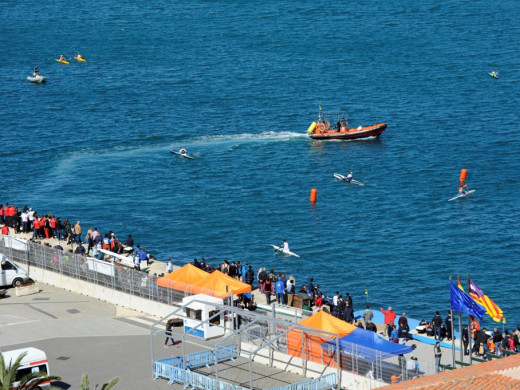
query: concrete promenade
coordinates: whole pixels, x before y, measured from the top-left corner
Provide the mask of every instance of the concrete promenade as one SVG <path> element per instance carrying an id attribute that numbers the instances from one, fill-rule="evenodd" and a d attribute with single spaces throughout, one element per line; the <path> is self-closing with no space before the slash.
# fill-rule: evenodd
<path id="1" fill-rule="evenodd" d="M 90 379 L 91 387 L 107 382 L 116 376 L 121 377 L 116 389 L 182 389 L 183 385 L 177 384 L 169 386 L 165 379 L 152 380 L 152 367 L 150 325 L 160 318 L 143 314 L 92 298 L 40 283 L 40 290 L 39 294 L 17 297 L 14 288 L 9 289 L 6 298 L 0 300 L 0 344 L 3 351 L 27 347 L 35 347 L 43 350 L 47 353 L 51 373 L 63 377 L 62 381 L 54 384 L 61 389 L 75 389 L 79 387 L 82 374 L 87 373 Z M 306 380 L 303 377 L 254 363 L 255 385 L 265 388 Z M 238 380 L 247 386 L 248 373 L 248 361 L 243 359 L 237 360 L 219 365 L 219 374 L 222 379 Z M 171 347 L 164 349 L 164 337 L 153 336 L 154 359 L 181 355 L 182 348 Z M 196 343 L 186 342 L 186 353 L 199 351 L 204 348 Z"/>

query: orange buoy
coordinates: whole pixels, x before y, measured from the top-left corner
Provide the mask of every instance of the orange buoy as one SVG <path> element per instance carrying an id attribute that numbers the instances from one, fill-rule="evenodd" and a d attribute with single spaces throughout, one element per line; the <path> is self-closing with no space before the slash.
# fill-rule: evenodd
<path id="1" fill-rule="evenodd" d="M 312 190 L 311 188 L 310 201 L 313 203 L 317 202 L 316 201 L 317 193 L 317 189 L 313 188 Z"/>
<path id="2" fill-rule="evenodd" d="M 465 181 L 467 174 L 467 169 L 462 169 L 460 174 L 459 181 L 461 186 L 463 186 L 465 185 Z"/>

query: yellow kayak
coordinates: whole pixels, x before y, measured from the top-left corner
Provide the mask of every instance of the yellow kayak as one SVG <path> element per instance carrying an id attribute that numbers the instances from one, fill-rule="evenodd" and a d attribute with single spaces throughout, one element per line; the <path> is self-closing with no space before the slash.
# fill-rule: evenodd
<path id="1" fill-rule="evenodd" d="M 60 63 L 65 64 L 67 64 L 68 66 L 69 62 L 65 60 L 56 59 L 54 60 Z"/>
<path id="2" fill-rule="evenodd" d="M 75 59 L 80 62 L 86 62 L 86 60 L 84 58 L 75 56 L 74 59 Z"/>

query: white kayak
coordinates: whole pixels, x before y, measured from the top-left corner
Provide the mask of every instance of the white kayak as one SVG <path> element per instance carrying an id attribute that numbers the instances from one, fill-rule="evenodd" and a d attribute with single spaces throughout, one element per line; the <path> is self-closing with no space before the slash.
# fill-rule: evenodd
<path id="1" fill-rule="evenodd" d="M 448 201 L 452 201 L 461 198 L 463 198 L 470 195 L 476 191 L 477 190 L 472 190 L 465 192 L 466 193 L 459 194 L 456 196 L 448 200 Z"/>
<path id="2" fill-rule="evenodd" d="M 40 75 L 35 75 L 37 76 L 29 76 L 28 75 L 27 80 L 34 83 L 44 83 L 46 79 L 45 77 Z"/>
<path id="3" fill-rule="evenodd" d="M 186 153 L 181 153 L 177 151 L 172 151 L 174 150 L 170 151 L 170 153 L 178 155 L 185 158 L 192 159 L 193 161 L 194 157 L 191 156 Z"/>
<path id="4" fill-rule="evenodd" d="M 337 173 L 333 173 L 333 176 L 336 178 L 352 184 L 356 184 L 362 186 L 366 185 L 365 184 L 356 180 L 352 179 L 349 181 L 346 176 Z"/>
<path id="5" fill-rule="evenodd" d="M 288 250 L 284 250 L 282 247 L 270 244 L 274 248 L 275 252 L 280 252 L 287 255 L 294 256 L 299 258 L 300 256 L 296 254 L 295 253 Z"/>

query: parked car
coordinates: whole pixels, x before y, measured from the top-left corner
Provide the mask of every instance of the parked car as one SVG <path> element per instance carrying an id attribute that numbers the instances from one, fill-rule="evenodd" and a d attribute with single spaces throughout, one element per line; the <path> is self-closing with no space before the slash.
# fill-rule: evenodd
<path id="1" fill-rule="evenodd" d="M 27 271 L 20 267 L 15 264 L 4 255 L 0 253 L 1 270 L 0 279 L 0 286 L 10 286 L 17 287 L 29 281 L 29 277 Z"/>

